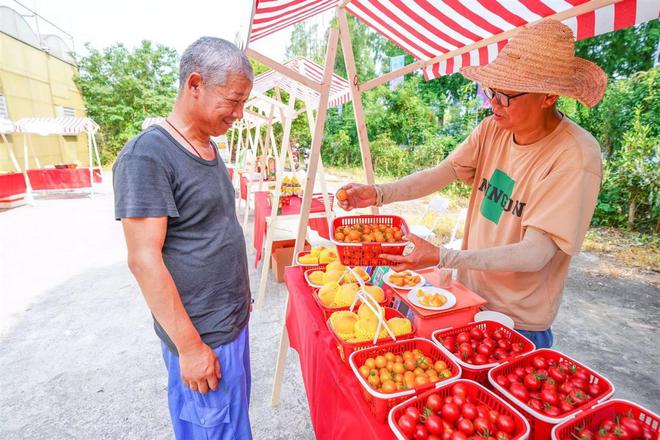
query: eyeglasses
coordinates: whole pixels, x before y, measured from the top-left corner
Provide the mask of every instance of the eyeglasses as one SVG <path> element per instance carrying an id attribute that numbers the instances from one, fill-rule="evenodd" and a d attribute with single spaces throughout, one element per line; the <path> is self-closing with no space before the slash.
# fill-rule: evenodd
<path id="1" fill-rule="evenodd" d="M 495 99 L 501 106 L 505 107 L 509 107 L 510 101 L 518 97 L 528 94 L 527 92 L 514 95 L 507 95 L 501 92 L 497 92 L 490 88 L 483 88 L 484 93 L 489 100 Z"/>

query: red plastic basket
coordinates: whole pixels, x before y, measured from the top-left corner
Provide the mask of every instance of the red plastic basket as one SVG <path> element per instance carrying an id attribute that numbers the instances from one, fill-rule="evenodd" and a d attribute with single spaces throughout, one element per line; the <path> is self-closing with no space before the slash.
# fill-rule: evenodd
<path id="1" fill-rule="evenodd" d="M 352 353 L 349 359 L 349 363 L 357 378 L 362 386 L 362 394 L 375 418 L 380 421 L 386 421 L 388 413 L 392 407 L 414 395 L 429 389 L 439 387 L 443 384 L 454 382 L 461 377 L 461 367 L 449 358 L 434 344 L 430 340 L 422 338 L 414 338 L 381 345 Z M 369 357 L 373 357 L 390 352 L 396 355 L 417 349 L 435 361 L 441 360 L 445 362 L 452 373 L 451 377 L 435 383 L 431 383 L 412 389 L 386 394 L 373 389 L 361 375 L 358 369 Z"/>
<path id="2" fill-rule="evenodd" d="M 510 404 L 482 385 L 472 381 L 462 378 L 451 383 L 443 382 L 440 388 L 429 390 L 395 406 L 389 413 L 388 418 L 388 423 L 392 431 L 399 440 L 410 440 L 407 436 L 400 431 L 396 422 L 408 406 L 415 406 L 422 414 L 428 396 L 434 393 L 438 394 L 443 398 L 452 395 L 452 390 L 453 386 L 459 383 L 465 384 L 467 388 L 468 396 L 472 400 L 485 405 L 501 414 L 509 416 L 514 420 L 515 427 L 514 434 L 510 440 L 524 440 L 529 437 L 530 427 L 525 417 Z"/>
<path id="3" fill-rule="evenodd" d="M 400 228 L 404 236 L 409 233 L 409 228 L 404 219 L 398 216 L 390 215 L 367 215 L 363 216 L 350 216 L 338 217 L 334 219 L 331 234 L 331 240 L 336 245 L 341 263 L 348 266 L 389 266 L 389 261 L 378 258 L 378 254 L 384 254 L 401 255 L 409 242 L 406 241 L 391 243 L 347 243 L 334 240 L 334 231 L 339 227 L 349 226 L 359 224 L 385 224 L 391 227 L 394 226 Z"/>
<path id="4" fill-rule="evenodd" d="M 608 418 L 613 418 L 617 415 L 624 415 L 631 413 L 633 418 L 637 419 L 645 426 L 650 427 L 651 431 L 657 435 L 660 431 L 660 417 L 646 408 L 632 402 L 620 399 L 614 399 L 599 404 L 585 411 L 579 413 L 573 417 L 555 426 L 552 431 L 552 440 L 576 440 L 574 435 L 576 428 L 585 427 L 591 429 L 595 428 L 603 421 Z"/>
<path id="5" fill-rule="evenodd" d="M 437 330 L 432 335 L 432 340 L 449 356 L 462 367 L 462 378 L 472 380 L 486 386 L 489 386 L 488 377 L 488 371 L 503 362 L 492 363 L 481 365 L 476 365 L 465 362 L 445 348 L 442 344 L 441 339 L 448 336 L 455 336 L 461 332 L 468 331 L 476 327 L 484 331 L 491 332 L 500 329 L 504 330 L 506 337 L 511 343 L 523 343 L 523 351 L 514 357 L 523 355 L 535 350 L 535 345 L 530 341 L 519 333 L 512 329 L 494 321 L 483 321 L 479 322 L 473 322 L 460 327 L 453 327 Z"/>
<path id="6" fill-rule="evenodd" d="M 531 427 L 531 439 L 546 440 L 550 437 L 553 426 L 565 421 L 578 412 L 589 408 L 598 403 L 608 400 L 614 394 L 614 387 L 610 381 L 582 364 L 556 351 L 548 349 L 540 349 L 504 363 L 491 369 L 488 374 L 489 380 L 497 393 L 503 396 L 508 400 L 527 417 Z M 509 391 L 500 386 L 494 379 L 499 375 L 506 375 L 513 372 L 516 367 L 525 367 L 531 364 L 531 359 L 537 355 L 541 355 L 547 359 L 557 362 L 564 360 L 583 368 L 589 373 L 589 383 L 595 383 L 599 384 L 601 391 L 596 398 L 577 407 L 573 411 L 563 414 L 559 417 L 550 417 L 534 410 L 510 394 Z"/>
<path id="7" fill-rule="evenodd" d="M 368 349 L 375 347 L 371 341 L 352 343 L 345 341 L 338 337 L 332 328 L 329 319 L 326 322 L 328 328 L 335 339 L 338 352 L 340 357 L 343 362 L 347 363 L 350 355 L 354 352 Z M 385 319 L 387 320 L 394 317 L 404 317 L 404 315 L 396 309 L 385 307 Z M 401 340 L 413 338 L 416 331 L 415 326 L 411 323 L 411 331 L 409 334 L 405 335 L 396 336 L 397 340 Z M 388 336 L 377 340 L 377 345 L 389 343 L 393 342 L 389 335 Z"/>
<path id="8" fill-rule="evenodd" d="M 333 313 L 337 311 L 348 310 L 350 309 L 350 306 L 334 307 L 328 307 L 322 304 L 318 296 L 318 289 L 314 289 L 313 296 L 317 304 L 322 311 L 324 316 L 324 320 L 328 320 Z M 381 307 L 385 307 L 389 306 L 390 299 L 386 294 L 383 301 L 378 303 Z M 360 301 L 358 300 L 354 309 L 357 314 L 357 308 L 359 307 Z M 366 286 L 372 286 L 372 283 L 365 283 Z"/>

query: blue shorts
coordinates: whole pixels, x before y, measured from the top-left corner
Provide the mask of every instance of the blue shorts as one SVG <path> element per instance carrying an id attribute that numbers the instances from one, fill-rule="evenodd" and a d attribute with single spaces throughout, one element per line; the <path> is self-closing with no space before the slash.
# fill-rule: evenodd
<path id="1" fill-rule="evenodd" d="M 161 342 L 163 356 L 168 372 L 168 402 L 174 433 L 177 440 L 252 440 L 248 409 L 251 383 L 248 329 L 247 325 L 235 340 L 227 344 L 217 347 L 213 350 L 218 357 L 221 366 L 222 376 L 217 390 L 204 394 L 194 391 L 182 383 L 178 356 L 172 353 L 165 344 Z"/>
<path id="2" fill-rule="evenodd" d="M 550 327 L 546 331 L 531 331 L 518 329 L 514 329 L 521 334 L 534 343 L 537 349 L 544 348 L 551 348 L 553 344 L 553 335 Z"/>

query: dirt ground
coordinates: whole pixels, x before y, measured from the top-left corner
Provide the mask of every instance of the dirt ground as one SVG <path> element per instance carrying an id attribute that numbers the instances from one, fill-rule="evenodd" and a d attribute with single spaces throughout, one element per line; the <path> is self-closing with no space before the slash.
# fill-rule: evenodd
<path id="1" fill-rule="evenodd" d="M 172 439 L 166 399 L 166 374 L 149 312 L 135 282 L 125 265 L 125 249 L 120 224 L 114 221 L 111 190 L 107 183 L 92 200 L 85 195 L 61 195 L 38 199 L 36 205 L 0 212 L 0 439 Z M 660 399 L 659 361 L 660 355 L 660 290 L 652 275 L 639 274 L 629 277 L 611 277 L 598 256 L 583 253 L 574 259 L 566 285 L 564 303 L 553 328 L 556 339 L 555 348 L 600 371 L 616 385 L 616 396 L 636 401 L 658 412 Z M 290 349 L 280 407 L 270 407 L 272 379 L 287 289 L 271 280 L 264 309 L 253 312 L 250 327 L 253 384 L 250 411 L 255 439 L 314 439 L 297 354 Z M 253 292 L 258 284 L 259 272 L 254 269 L 250 225 L 247 237 Z"/>

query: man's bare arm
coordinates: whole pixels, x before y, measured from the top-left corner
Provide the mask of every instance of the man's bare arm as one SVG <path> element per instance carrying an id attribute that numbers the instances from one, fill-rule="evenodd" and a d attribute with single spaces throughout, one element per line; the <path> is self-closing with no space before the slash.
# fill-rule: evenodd
<path id="1" fill-rule="evenodd" d="M 139 285 L 148 306 L 156 319 L 176 346 L 179 353 L 181 372 L 184 381 L 193 389 L 197 389 L 201 392 L 207 392 L 209 387 L 213 390 L 217 389 L 217 380 L 220 374 L 220 366 L 214 353 L 201 339 L 184 307 L 173 279 L 162 258 L 162 250 L 167 230 L 167 217 L 155 218 L 124 218 L 122 222 L 128 250 L 128 264 Z"/>

